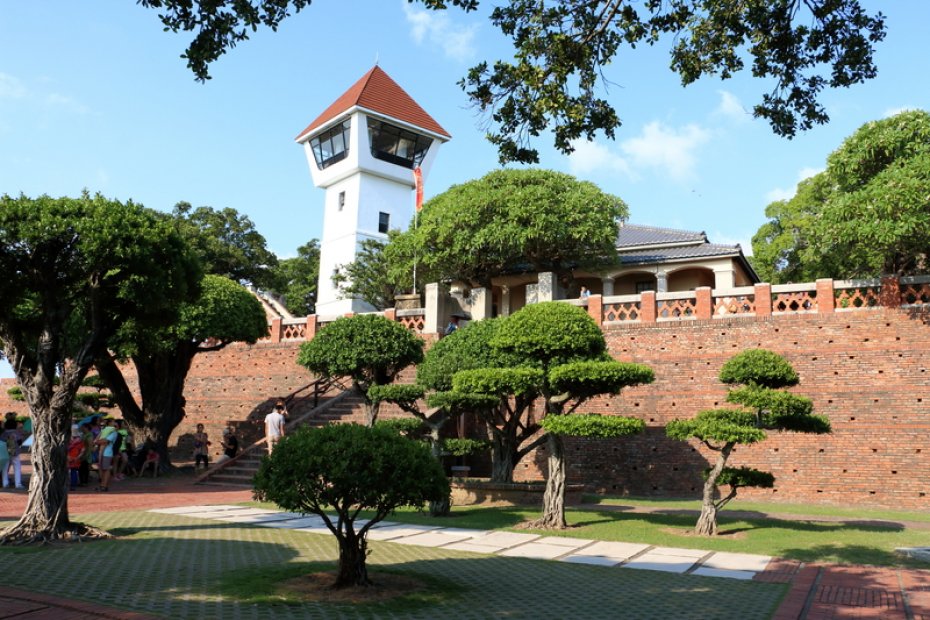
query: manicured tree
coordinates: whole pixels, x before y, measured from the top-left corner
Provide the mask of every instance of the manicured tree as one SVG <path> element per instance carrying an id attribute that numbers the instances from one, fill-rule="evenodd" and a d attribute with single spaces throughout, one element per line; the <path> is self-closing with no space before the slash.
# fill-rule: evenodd
<path id="1" fill-rule="evenodd" d="M 538 395 L 543 399 L 546 417 L 542 424 L 547 430 L 548 471 L 542 516 L 533 526 L 545 528 L 565 528 L 564 503 L 566 473 L 563 436 L 619 436 L 643 431 L 644 423 L 640 420 L 618 418 L 601 420 L 593 425 L 586 416 L 579 421 L 550 419 L 576 413 L 580 406 L 596 396 L 619 393 L 624 387 L 653 382 L 654 376 L 652 370 L 640 364 L 623 363 L 610 360 L 601 330 L 582 308 L 561 302 L 546 302 L 525 307 L 507 319 L 491 342 L 493 347 L 518 356 L 543 372 Z"/>
<path id="2" fill-rule="evenodd" d="M 179 303 L 193 296 L 200 278 L 198 266 L 171 222 L 133 203 L 124 204 L 84 193 L 80 198 L 0 197 L 0 333 L 0 339 L 27 402 L 33 422 L 32 475 L 27 506 L 20 520 L 3 532 L 0 541 L 10 543 L 53 540 L 91 533 L 92 529 L 69 520 L 67 500 L 67 451 L 74 398 L 91 365 L 116 332 L 130 323 L 141 329 L 156 328 L 175 319 Z"/>
<path id="3" fill-rule="evenodd" d="M 539 430 L 539 424 L 527 414 L 537 392 L 539 370 L 514 368 L 522 362 L 518 357 L 503 352 L 490 346 L 490 341 L 497 332 L 503 319 L 488 319 L 472 323 L 437 342 L 427 353 L 424 360 L 417 368 L 417 383 L 427 388 L 441 392 L 452 390 L 465 394 L 483 394 L 496 398 L 496 406 L 482 407 L 474 412 L 490 429 L 492 463 L 491 480 L 495 482 L 513 482 L 513 468 L 524 456 L 537 446 L 538 442 L 527 443 Z"/>
<path id="4" fill-rule="evenodd" d="M 404 411 L 418 418 L 428 430 L 427 437 L 433 457 L 441 464 L 443 445 L 440 432 L 447 422 L 467 412 L 490 408 L 497 404 L 497 399 L 486 395 L 451 392 L 439 392 L 426 395 L 425 387 L 418 385 L 379 385 L 370 387 L 368 394 L 371 401 L 377 405 L 383 402 L 394 403 Z M 430 503 L 430 514 L 435 517 L 449 514 L 450 505 L 449 497 Z M 420 404 L 425 398 L 426 409 L 422 408 Z"/>
<path id="5" fill-rule="evenodd" d="M 320 516 L 339 541 L 339 562 L 335 588 L 367 586 L 371 584 L 366 565 L 368 531 L 398 507 L 418 505 L 447 498 L 450 492 L 449 484 L 439 465 L 423 444 L 406 439 L 388 428 L 370 428 L 349 424 L 317 428 L 303 427 L 280 442 L 270 456 L 264 459 L 255 478 L 255 490 L 257 497 L 277 504 L 287 510 Z M 375 514 L 356 530 L 355 520 L 363 509 Z M 333 510 L 337 516 L 335 520 L 329 515 Z"/>
<path id="6" fill-rule="evenodd" d="M 324 377 L 350 377 L 355 389 L 365 401 L 367 426 L 372 426 L 377 418 L 380 404 L 370 399 L 369 390 L 372 386 L 390 384 L 398 373 L 408 366 L 421 362 L 423 358 L 423 341 L 401 325 L 378 315 L 368 314 L 340 318 L 328 325 L 311 340 L 301 345 L 297 363 Z"/>
<path id="7" fill-rule="evenodd" d="M 702 411 L 691 420 L 675 420 L 666 425 L 667 436 L 678 440 L 699 439 L 705 446 L 719 454 L 713 467 L 707 472 L 703 489 L 702 511 L 694 531 L 700 535 L 713 535 L 717 533 L 717 512 L 736 496 L 738 488 L 751 486 L 771 488 L 775 482 L 772 474 L 746 467 L 728 468 L 727 463 L 730 455 L 736 445 L 756 443 L 766 438 L 766 430 L 778 430 L 813 433 L 830 433 L 830 421 L 824 416 L 812 414 L 813 405 L 810 399 L 787 392 L 782 389 L 798 384 L 799 377 L 788 361 L 774 352 L 762 349 L 749 349 L 726 361 L 718 376 L 724 384 L 739 386 L 729 390 L 727 401 L 742 406 L 738 409 L 718 409 Z M 727 496 L 720 497 L 719 485 L 730 485 Z"/>
<path id="8" fill-rule="evenodd" d="M 160 466 L 164 471 L 171 467 L 168 445 L 171 434 L 185 417 L 184 386 L 194 357 L 201 353 L 221 350 L 233 342 L 253 343 L 268 333 L 267 319 L 261 304 L 246 288 L 228 278 L 216 275 L 205 275 L 201 282 L 201 291 L 198 299 L 182 304 L 176 323 L 159 329 L 127 329 L 111 342 L 111 349 L 100 354 L 95 363 L 98 373 L 111 389 L 112 396 L 138 443 L 152 447 L 160 453 Z M 123 374 L 124 368 L 117 363 L 122 359 L 131 359 L 136 373 L 141 399 L 137 400 Z"/>

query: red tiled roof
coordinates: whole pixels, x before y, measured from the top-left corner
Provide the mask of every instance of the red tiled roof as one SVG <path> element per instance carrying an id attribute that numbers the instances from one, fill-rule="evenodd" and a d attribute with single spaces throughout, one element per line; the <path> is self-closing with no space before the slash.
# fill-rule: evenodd
<path id="1" fill-rule="evenodd" d="M 452 137 L 392 79 L 380 67 L 375 66 L 333 103 L 297 136 L 297 140 L 356 105 L 447 137 Z"/>

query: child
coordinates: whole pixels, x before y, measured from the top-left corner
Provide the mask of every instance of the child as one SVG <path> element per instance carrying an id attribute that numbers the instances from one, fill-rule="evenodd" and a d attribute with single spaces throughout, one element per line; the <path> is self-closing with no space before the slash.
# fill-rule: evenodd
<path id="1" fill-rule="evenodd" d="M 153 478 L 158 477 L 160 462 L 160 455 L 154 448 L 150 447 L 147 452 L 145 460 L 139 470 L 138 477 L 141 477 L 147 468 L 151 467 L 153 474 Z"/>
<path id="2" fill-rule="evenodd" d="M 72 428 L 70 441 L 68 445 L 68 462 L 70 474 L 70 491 L 75 491 L 78 485 L 80 468 L 84 462 L 85 444 L 81 431 L 77 425 L 73 425 Z"/>

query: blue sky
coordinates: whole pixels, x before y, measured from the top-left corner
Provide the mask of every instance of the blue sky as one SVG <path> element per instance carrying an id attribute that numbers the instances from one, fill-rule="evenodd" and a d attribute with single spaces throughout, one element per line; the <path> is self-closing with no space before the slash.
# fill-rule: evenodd
<path id="1" fill-rule="evenodd" d="M 77 2 L 48 1 L 0 3 L 0 193 L 75 195 L 84 188 L 167 211 L 179 200 L 217 208 L 232 207 L 250 217 L 278 256 L 294 256 L 298 246 L 320 235 L 323 193 L 312 185 L 302 149 L 292 142 L 297 133 L 376 62 L 454 136 L 442 149 L 426 184 L 426 199 L 457 183 L 477 178 L 498 166 L 495 149 L 484 140 L 480 122 L 456 83 L 475 62 L 507 55 L 507 43 L 485 19 L 490 3 L 477 15 L 454 10 L 436 14 L 400 0 L 318 0 L 275 32 L 261 31 L 212 66 L 210 82 L 198 84 L 180 57 L 187 38 L 164 32 L 155 12 L 129 2 Z M 541 138 L 541 166 L 573 173 L 626 200 L 635 223 L 706 231 L 714 242 L 749 244 L 771 200 L 790 196 L 799 179 L 823 168 L 827 155 L 862 124 L 905 108 L 930 109 L 930 83 L 924 63 L 930 3 L 919 0 L 865 3 L 887 13 L 888 36 L 878 50 L 879 77 L 867 84 L 822 94 L 832 121 L 789 141 L 775 136 L 764 121 L 753 120 L 747 112 L 768 86 L 743 74 L 726 82 L 708 78 L 684 89 L 668 69 L 667 45 L 624 52 L 605 71 L 612 84 L 607 95 L 624 122 L 615 139 L 580 144 L 572 157 L 558 154 Z"/>

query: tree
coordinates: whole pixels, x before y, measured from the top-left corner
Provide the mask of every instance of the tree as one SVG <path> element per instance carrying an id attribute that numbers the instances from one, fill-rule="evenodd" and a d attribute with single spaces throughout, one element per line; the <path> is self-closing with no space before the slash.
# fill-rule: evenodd
<path id="1" fill-rule="evenodd" d="M 113 334 L 130 322 L 140 329 L 154 329 L 174 319 L 179 302 L 193 294 L 200 277 L 199 269 L 171 222 L 131 202 L 125 204 L 85 193 L 79 198 L 0 196 L 0 331 L 0 339 L 29 407 L 35 437 L 32 449 L 33 472 L 26 509 L 19 521 L 1 533 L 0 542 L 15 543 L 64 539 L 96 533 L 95 529 L 70 521 L 67 499 L 67 450 L 74 399 L 96 356 L 100 354 Z"/>
<path id="2" fill-rule="evenodd" d="M 593 183 L 579 181 L 567 174 L 541 169 L 497 170 L 477 180 L 454 186 L 427 202 L 419 216 L 418 225 L 401 234 L 388 246 L 404 257 L 418 256 L 418 266 L 434 281 L 446 279 L 461 280 L 480 286 L 490 286 L 490 279 L 505 272 L 522 269 L 528 271 L 554 271 L 567 276 L 573 268 L 609 263 L 615 258 L 618 223 L 629 214 L 626 205 L 618 198 L 600 191 Z"/>
<path id="3" fill-rule="evenodd" d="M 138 443 L 155 448 L 160 453 L 160 467 L 167 469 L 171 467 L 168 445 L 170 435 L 185 417 L 184 386 L 194 357 L 200 353 L 220 350 L 234 342 L 254 343 L 268 332 L 267 319 L 261 304 L 254 295 L 239 284 L 225 277 L 207 274 L 201 281 L 201 292 L 197 298 L 180 306 L 178 319 L 174 324 L 158 329 L 127 329 L 111 342 L 111 349 L 100 353 L 95 362 L 98 373 L 108 386 L 115 401 Z M 118 361 L 131 358 L 137 377 L 141 400 L 137 401 L 123 374 L 123 370 Z"/>
<path id="4" fill-rule="evenodd" d="M 615 416 L 592 418 L 585 416 L 573 416 L 584 403 L 597 396 L 618 394 L 624 387 L 653 382 L 653 371 L 644 365 L 617 362 L 610 359 L 601 330 L 582 308 L 561 302 L 547 302 L 527 306 L 504 320 L 490 345 L 504 352 L 517 356 L 537 372 L 538 382 L 537 394 L 543 401 L 545 416 L 541 424 L 547 432 L 548 470 L 543 505 L 543 516 L 532 524 L 542 528 L 566 528 L 564 509 L 566 473 L 563 439 L 566 435 L 579 436 L 617 437 L 643 431 L 644 423 L 640 420 Z"/>
<path id="5" fill-rule="evenodd" d="M 930 114 L 923 111 L 907 111 L 889 118 L 865 124 L 828 157 L 826 171 L 800 183 L 796 194 L 791 200 L 770 204 L 765 213 L 771 220 L 762 226 L 753 239 L 754 264 L 759 266 L 760 274 L 774 282 L 801 281 L 821 277 L 873 277 L 885 274 L 908 275 L 929 270 L 930 240 Z"/>
<path id="6" fill-rule="evenodd" d="M 780 390 L 797 384 L 800 378 L 786 359 L 771 351 L 760 349 L 750 349 L 738 354 L 726 362 L 721 369 L 719 377 L 724 384 L 739 386 L 729 390 L 726 401 L 742 406 L 738 408 L 705 410 L 690 420 L 672 420 L 666 427 L 667 436 L 684 441 L 695 437 L 711 450 L 719 453 L 716 462 L 707 472 L 703 489 L 702 508 L 694 533 L 701 535 L 715 535 L 718 531 L 717 512 L 735 497 L 739 487 L 753 486 L 771 488 L 774 483 L 773 474 L 746 467 L 728 469 L 727 462 L 735 446 L 763 441 L 767 437 L 766 430 L 778 430 L 813 433 L 830 433 L 830 423 L 826 417 L 812 414 L 813 406 L 810 399 Z M 727 496 L 720 497 L 719 485 L 730 485 Z"/>
<path id="7" fill-rule="evenodd" d="M 362 299 L 373 307 L 380 310 L 394 307 L 396 296 L 412 289 L 413 258 L 399 256 L 396 251 L 397 245 L 390 251 L 386 251 L 386 247 L 399 236 L 399 231 L 390 230 L 387 243 L 377 239 L 367 239 L 363 240 L 353 262 L 340 266 L 337 274 L 333 275 L 332 280 L 342 296 Z"/>
<path id="8" fill-rule="evenodd" d="M 174 206 L 173 214 L 182 232 L 201 260 L 204 272 L 224 276 L 239 283 L 250 284 L 260 288 L 272 288 L 274 281 L 274 270 L 278 262 L 276 256 L 266 248 L 266 240 L 255 228 L 252 220 L 231 208 L 217 210 L 204 206 L 194 209 L 188 202 L 180 202 Z"/>
<path id="9" fill-rule="evenodd" d="M 318 241 L 314 239 L 298 248 L 298 256 L 293 258 L 281 259 L 273 270 L 274 283 L 271 289 L 283 298 L 285 307 L 295 316 L 307 316 L 315 313 L 315 305 L 317 298 L 320 252 Z"/>
<path id="10" fill-rule="evenodd" d="M 257 498 L 274 502 L 286 510 L 318 515 L 337 538 L 339 546 L 338 574 L 334 586 L 338 588 L 371 586 L 366 564 L 368 531 L 397 508 L 403 506 L 418 507 L 429 501 L 437 501 L 450 496 L 449 484 L 439 465 L 423 445 L 400 436 L 390 429 L 349 424 L 316 428 L 304 427 L 284 438 L 261 464 L 254 481 Z M 364 509 L 375 513 L 357 530 L 355 520 Z M 336 511 L 335 520 L 327 511 Z"/>
<path id="11" fill-rule="evenodd" d="M 423 341 L 401 325 L 379 315 L 367 314 L 340 318 L 328 325 L 311 340 L 301 345 L 297 363 L 324 377 L 350 377 L 354 388 L 364 399 L 367 425 L 372 426 L 376 420 L 380 405 L 370 397 L 369 391 L 372 386 L 390 384 L 398 373 L 408 366 L 421 362 L 423 358 Z"/>
<path id="12" fill-rule="evenodd" d="M 884 15 L 866 13 L 859 0 L 812 1 L 808 0 L 753 0 L 738 3 L 727 0 L 685 0 L 637 3 L 621 0 L 569 0 L 547 3 L 536 0 L 511 0 L 493 8 L 489 21 L 514 43 L 513 59 L 481 62 L 470 69 L 459 84 L 492 128 L 487 138 L 498 147 L 500 161 L 537 162 L 539 157 L 530 140 L 550 129 L 557 150 L 571 153 L 573 140 L 591 139 L 600 131 L 612 138 L 621 123 L 616 110 L 602 95 L 610 83 L 603 71 L 626 47 L 670 41 L 670 67 L 686 86 L 709 74 L 726 80 L 750 64 L 752 75 L 773 86 L 752 109 L 755 116 L 767 119 L 777 135 L 789 136 L 830 119 L 817 99 L 824 87 L 848 87 L 876 76 L 872 48 L 885 37 Z M 197 33 L 183 56 L 199 81 L 209 79 L 208 65 L 263 25 L 274 30 L 284 19 L 310 5 L 309 0 L 220 0 L 208 2 L 185 0 L 139 0 L 144 7 L 157 9 L 167 31 Z M 442 10 L 451 5 L 470 12 L 478 8 L 479 0 L 420 0 L 427 9 Z"/>

